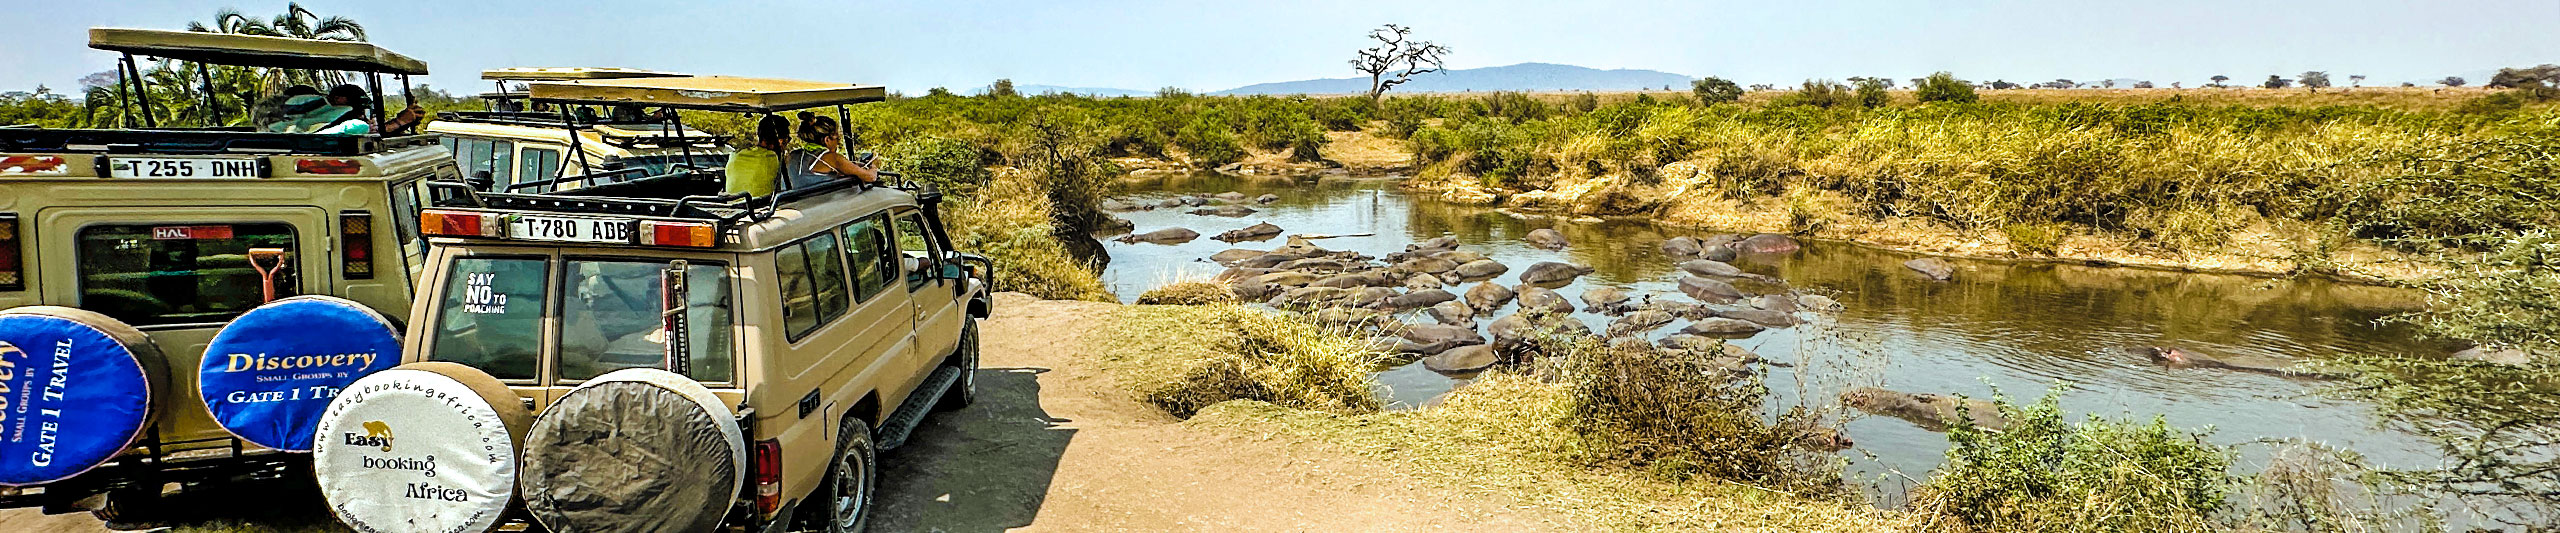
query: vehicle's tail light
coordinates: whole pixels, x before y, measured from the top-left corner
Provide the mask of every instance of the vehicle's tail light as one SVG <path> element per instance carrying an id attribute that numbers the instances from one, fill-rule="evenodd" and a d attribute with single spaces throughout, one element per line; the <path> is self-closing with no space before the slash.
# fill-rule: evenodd
<path id="1" fill-rule="evenodd" d="M 307 158 L 296 160 L 296 171 L 301 174 L 324 175 L 351 175 L 360 174 L 362 170 L 362 163 L 355 159 L 322 159 Z"/>
<path id="2" fill-rule="evenodd" d="M 752 466 L 755 495 L 754 508 L 759 515 L 773 513 L 779 510 L 782 498 L 781 450 L 779 440 L 763 440 L 757 442 L 753 454 Z"/>
<path id="3" fill-rule="evenodd" d="M 0 213 L 0 291 L 21 291 L 25 289 L 19 218 L 15 213 Z"/>
<path id="4" fill-rule="evenodd" d="M 0 156 L 0 174 L 58 175 L 66 172 L 65 158 L 58 156 Z"/>
<path id="5" fill-rule="evenodd" d="M 345 279 L 372 279 L 374 275 L 372 256 L 373 234 L 373 215 L 363 211 L 345 211 L 340 214 L 341 231 L 342 275 Z"/>
<path id="6" fill-rule="evenodd" d="M 503 228 L 496 213 L 441 210 L 422 210 L 420 218 L 422 232 L 429 235 L 475 237 L 498 237 Z"/>
<path id="7" fill-rule="evenodd" d="M 648 221 L 640 221 L 641 244 L 666 246 L 711 247 L 715 245 L 717 233 L 714 227 L 709 224 Z"/>

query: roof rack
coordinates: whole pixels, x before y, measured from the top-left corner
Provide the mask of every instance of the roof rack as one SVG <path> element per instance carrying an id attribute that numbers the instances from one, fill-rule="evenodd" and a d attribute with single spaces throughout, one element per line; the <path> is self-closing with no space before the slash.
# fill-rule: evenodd
<path id="1" fill-rule="evenodd" d="M 259 67 L 353 71 L 411 75 L 429 75 L 426 63 L 365 42 L 325 40 L 187 31 L 111 28 L 93 28 L 89 30 L 90 48 L 193 62 Z"/>
<path id="2" fill-rule="evenodd" d="M 475 191 L 468 184 L 452 181 L 429 181 L 431 206 L 609 215 L 698 220 L 728 224 L 748 219 L 756 211 L 747 207 L 749 196 L 743 193 L 724 195 L 694 195 L 673 199 L 577 196 L 509 193 L 486 193 Z"/>

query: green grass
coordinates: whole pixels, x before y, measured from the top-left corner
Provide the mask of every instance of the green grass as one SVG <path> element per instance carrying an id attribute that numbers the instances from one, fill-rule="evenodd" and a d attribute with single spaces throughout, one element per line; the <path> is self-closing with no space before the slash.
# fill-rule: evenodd
<path id="1" fill-rule="evenodd" d="M 1114 315 L 1101 333 L 1100 361 L 1145 401 L 1186 419 L 1207 406 L 1233 400 L 1256 400 L 1294 408 L 1348 414 L 1374 412 L 1382 406 L 1368 375 L 1386 355 L 1371 345 L 1327 329 L 1301 316 L 1277 314 L 1230 304 L 1203 306 L 1128 306 Z"/>

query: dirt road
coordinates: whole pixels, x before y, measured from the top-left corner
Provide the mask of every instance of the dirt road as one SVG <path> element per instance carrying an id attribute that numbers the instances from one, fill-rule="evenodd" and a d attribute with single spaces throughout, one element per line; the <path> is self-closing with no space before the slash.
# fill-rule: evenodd
<path id="1" fill-rule="evenodd" d="M 932 417 L 907 446 L 883 455 L 882 491 L 872 530 L 885 532 L 1108 531 L 1540 531 L 1580 529 L 1551 514 L 1513 508 L 1506 502 L 1427 488 L 1379 463 L 1309 443 L 1264 440 L 1187 426 L 1133 399 L 1098 368 L 1081 363 L 1081 335 L 1118 306 L 1086 302 L 1041 301 L 1010 294 L 1000 296 L 995 317 L 982 324 L 983 350 L 979 401 L 970 408 Z M 86 517 L 40 517 L 29 511 L 0 512 L 0 531 L 79 532 L 105 531 Z"/>

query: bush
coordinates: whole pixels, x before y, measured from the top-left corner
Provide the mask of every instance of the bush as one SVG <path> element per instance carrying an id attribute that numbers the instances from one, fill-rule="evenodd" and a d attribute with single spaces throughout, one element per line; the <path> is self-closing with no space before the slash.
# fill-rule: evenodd
<path id="1" fill-rule="evenodd" d="M 992 179 L 992 174 L 986 167 L 985 154 L 963 142 L 940 137 L 925 136 L 911 138 L 889 145 L 880 152 L 884 170 L 900 172 L 909 179 L 931 184 L 952 196 L 971 196 Z"/>
<path id="2" fill-rule="evenodd" d="M 1208 167 L 1217 167 L 1243 160 L 1248 154 L 1228 125 L 1213 115 L 1204 113 L 1182 128 L 1174 137 L 1174 145 L 1183 149 L 1189 161 L 1195 166 Z"/>
<path id="3" fill-rule="evenodd" d="M 1882 78 L 1866 78 L 1857 81 L 1855 98 L 1859 105 L 1866 108 L 1873 108 L 1884 107 L 1890 103 L 1889 87 Z"/>
<path id="4" fill-rule="evenodd" d="M 1160 312 L 1135 307 L 1124 313 L 1137 313 L 1118 326 L 1142 331 L 1138 337 L 1163 338 L 1166 331 L 1204 332 L 1199 346 L 1133 346 L 1126 355 L 1144 360 L 1132 362 L 1147 367 L 1145 375 L 1130 380 L 1144 400 L 1184 419 L 1208 406 L 1232 400 L 1257 400 L 1287 407 L 1346 413 L 1375 412 L 1381 405 L 1371 386 L 1370 372 L 1385 355 L 1349 336 L 1326 329 L 1301 316 L 1276 314 L 1235 305 L 1215 305 Z"/>
<path id="5" fill-rule="evenodd" d="M 2066 423 L 2058 405 L 2059 387 L 2036 403 L 2022 407 L 1999 400 L 2000 410 L 2009 427 L 1996 433 L 1971 426 L 1970 420 L 1961 416 L 1947 434 L 1952 447 L 1940 472 L 1914 492 L 1914 507 L 1926 513 L 1949 516 L 1982 531 L 2210 531 L 2235 483 L 2227 472 L 2233 457 L 2230 450 L 2204 442 L 2202 435 L 2173 429 L 2157 417 L 2148 424 L 2092 418 L 2076 426 Z"/>
<path id="6" fill-rule="evenodd" d="M 1486 106 L 1486 116 L 1500 118 L 1514 124 L 1547 118 L 1549 110 L 1544 103 L 1523 93 L 1503 91 L 1494 93 L 1483 100 Z"/>
<path id="7" fill-rule="evenodd" d="M 1222 303 L 1233 303 L 1237 300 L 1234 294 L 1227 286 L 1217 283 L 1194 281 L 1186 281 L 1167 284 L 1145 292 L 1138 299 L 1136 303 L 1146 305 L 1202 305 Z"/>
<path id="8" fill-rule="evenodd" d="M 1931 102 L 1972 103 L 1979 99 L 1970 83 L 1957 79 L 1949 72 L 1937 72 L 1921 80 L 1915 88 L 1914 93 L 1918 101 L 1925 103 Z"/>
<path id="9" fill-rule="evenodd" d="M 1828 495 L 1841 488 L 1840 463 L 1826 451 L 1812 447 L 1818 421 L 1804 409 L 1789 409 L 1772 421 L 1760 415 L 1769 392 L 1756 375 L 1738 378 L 1707 356 L 1673 356 L 1645 346 L 1603 346 L 1597 340 L 1541 340 L 1542 357 L 1559 362 L 1556 374 L 1570 392 L 1572 413 L 1565 423 L 1594 460 L 1647 470 L 1677 480 L 1700 475 L 1807 495 Z"/>
<path id="10" fill-rule="evenodd" d="M 1738 102 L 1744 93 L 1743 88 L 1732 81 L 1717 77 L 1708 77 L 1693 81 L 1692 91 L 1701 103 L 1707 105 Z"/>
<path id="11" fill-rule="evenodd" d="M 1782 106 L 1805 106 L 1823 108 L 1843 107 L 1856 102 L 1856 98 L 1848 87 L 1829 80 L 1806 80 L 1798 91 L 1784 96 L 1777 100 L 1776 104 Z"/>
<path id="12" fill-rule="evenodd" d="M 1091 238 L 1072 233 L 1062 236 L 1051 216 L 1049 204 L 1035 177 L 1023 171 L 1010 171 L 996 177 L 975 196 L 954 198 L 945 208 L 949 233 L 957 250 L 988 256 L 993 264 L 994 291 L 1020 292 L 1047 299 L 1116 301 L 1096 272 L 1064 245 L 1064 238 Z"/>

